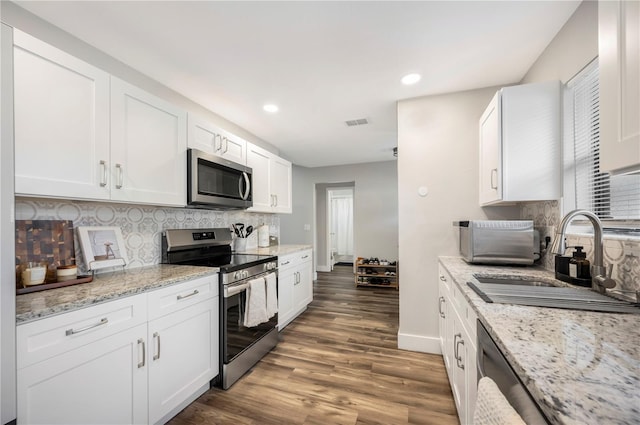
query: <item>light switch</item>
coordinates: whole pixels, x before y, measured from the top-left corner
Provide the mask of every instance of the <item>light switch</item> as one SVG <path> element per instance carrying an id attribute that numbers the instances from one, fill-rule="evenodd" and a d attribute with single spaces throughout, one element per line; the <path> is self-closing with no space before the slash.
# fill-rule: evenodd
<path id="1" fill-rule="evenodd" d="M 310 228 L 310 224 L 304 224 L 304 230 L 306 231 L 310 231 L 311 227 Z"/>

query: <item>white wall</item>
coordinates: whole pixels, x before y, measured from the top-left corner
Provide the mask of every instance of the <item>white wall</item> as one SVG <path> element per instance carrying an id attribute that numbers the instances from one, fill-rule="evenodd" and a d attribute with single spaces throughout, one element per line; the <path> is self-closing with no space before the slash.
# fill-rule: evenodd
<path id="1" fill-rule="evenodd" d="M 373 256 L 381 258 L 398 259 L 398 195 L 397 162 L 394 160 L 381 162 L 328 167 L 309 168 L 293 166 L 293 214 L 280 216 L 280 243 L 314 244 L 314 233 L 318 230 L 314 218 L 314 194 L 316 184 L 354 182 L 354 255 L 368 257 Z M 316 265 L 326 265 L 326 255 L 322 253 L 323 264 L 316 260 Z M 304 224 L 310 224 L 311 231 L 304 231 Z M 320 255 L 315 248 L 314 255 Z"/>
<path id="2" fill-rule="evenodd" d="M 457 234 L 451 223 L 455 220 L 468 218 L 513 219 L 520 217 L 519 207 L 502 207 L 482 208 L 478 207 L 478 119 L 498 87 L 406 100 L 398 103 L 399 187 L 400 256 L 401 271 L 399 347 L 408 349 L 438 353 L 437 278 L 437 256 L 442 255 L 458 255 Z M 524 77 L 523 83 L 559 79 L 566 82 L 597 55 L 597 2 L 586 1 L 582 4 Z M 430 193 L 424 198 L 417 196 L 417 188 L 423 185 L 428 187 Z"/>
<path id="3" fill-rule="evenodd" d="M 216 114 L 121 62 L 65 32 L 13 3 L 3 0 L 0 4 L 2 22 L 28 33 L 113 75 L 139 87 L 180 107 L 190 112 L 195 113 L 230 132 L 254 144 L 262 147 L 278 155 L 278 149 L 269 143 L 259 138 L 233 123 Z"/>
<path id="4" fill-rule="evenodd" d="M 398 338 L 399 348 L 439 353 L 437 303 L 438 295 L 437 272 L 437 256 L 442 255 L 458 255 L 458 230 L 453 225 L 454 221 L 467 219 L 502 218 L 518 218 L 518 208 L 512 207 L 479 208 L 478 169 L 478 119 L 498 88 L 489 88 L 477 90 L 401 101 L 398 105 L 398 156 L 400 263 L 400 326 Z M 426 197 L 419 196 L 418 189 L 421 185 L 429 189 Z"/>

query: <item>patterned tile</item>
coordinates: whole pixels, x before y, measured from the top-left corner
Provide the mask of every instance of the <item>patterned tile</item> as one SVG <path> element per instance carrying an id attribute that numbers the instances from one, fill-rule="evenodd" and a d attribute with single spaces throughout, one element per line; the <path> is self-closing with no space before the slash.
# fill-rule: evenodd
<path id="1" fill-rule="evenodd" d="M 279 215 L 231 211 L 224 211 L 146 206 L 123 204 L 26 198 L 16 198 L 15 209 L 17 220 L 72 220 L 74 228 L 80 226 L 117 226 L 121 228 L 129 260 L 128 268 L 159 264 L 161 260 L 161 232 L 165 229 L 186 228 L 228 227 L 232 223 L 241 222 L 255 227 L 268 223 L 271 235 L 279 237 L 280 224 Z M 86 269 L 76 234 L 74 235 L 77 263 L 80 273 L 85 273 Z"/>
<path id="2" fill-rule="evenodd" d="M 617 236 L 605 236 L 603 244 L 604 250 L 604 264 L 613 264 L 612 276 L 618 283 L 618 289 L 629 291 L 640 290 L 640 238 Z M 520 218 L 534 220 L 534 226 L 541 231 L 541 238 L 544 239 L 544 231 L 552 236 L 561 221 L 560 209 L 558 201 L 539 202 L 523 204 L 520 209 Z M 593 262 L 593 237 L 586 234 L 567 234 L 567 246 L 583 246 L 589 260 Z M 554 256 L 545 256 L 542 263 L 543 267 L 553 271 L 555 266 Z M 569 248 L 565 255 L 571 255 L 574 250 Z"/>

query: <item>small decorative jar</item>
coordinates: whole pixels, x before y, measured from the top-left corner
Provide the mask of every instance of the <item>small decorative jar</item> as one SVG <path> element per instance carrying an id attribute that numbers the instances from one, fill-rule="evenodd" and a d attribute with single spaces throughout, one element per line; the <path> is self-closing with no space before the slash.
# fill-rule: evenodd
<path id="1" fill-rule="evenodd" d="M 68 265 L 64 266 L 57 266 L 57 280 L 58 282 L 70 280 L 73 280 L 77 278 L 77 265 Z"/>

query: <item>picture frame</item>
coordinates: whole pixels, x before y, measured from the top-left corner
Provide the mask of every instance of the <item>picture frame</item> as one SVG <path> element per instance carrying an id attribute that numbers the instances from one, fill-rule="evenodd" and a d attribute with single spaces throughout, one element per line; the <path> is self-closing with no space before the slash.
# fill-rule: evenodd
<path id="1" fill-rule="evenodd" d="M 105 268 L 119 266 L 126 266 L 128 260 L 125 246 L 120 227 L 114 226 L 77 226 L 78 236 L 87 271 L 93 271 Z"/>

